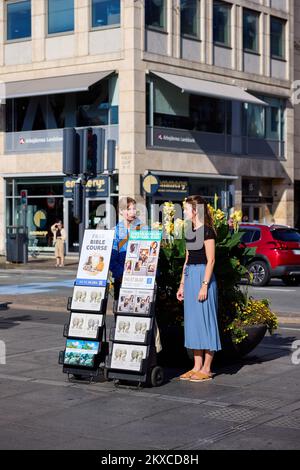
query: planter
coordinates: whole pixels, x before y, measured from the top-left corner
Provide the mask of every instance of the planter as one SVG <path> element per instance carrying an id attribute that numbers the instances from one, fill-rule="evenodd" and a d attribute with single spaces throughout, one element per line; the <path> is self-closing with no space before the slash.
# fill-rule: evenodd
<path id="1" fill-rule="evenodd" d="M 168 327 L 160 327 L 161 341 L 163 349 L 159 356 L 159 363 L 164 366 L 175 367 L 188 367 L 191 365 L 193 358 L 193 351 L 185 348 L 184 345 L 184 326 L 170 326 Z M 232 342 L 230 334 L 225 335 L 221 338 L 222 346 L 222 350 L 216 353 L 214 361 L 216 363 L 223 363 L 237 360 L 248 354 L 257 347 L 264 337 L 267 330 L 266 325 L 255 325 L 244 328 L 248 334 L 248 336 L 242 343 L 236 344 Z"/>

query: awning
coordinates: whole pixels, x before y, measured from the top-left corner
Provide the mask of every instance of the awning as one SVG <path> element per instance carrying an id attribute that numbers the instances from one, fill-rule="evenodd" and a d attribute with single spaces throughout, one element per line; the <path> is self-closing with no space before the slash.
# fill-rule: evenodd
<path id="1" fill-rule="evenodd" d="M 231 85 L 210 81 L 192 78 L 160 72 L 150 72 L 164 80 L 165 80 L 179 88 L 184 93 L 196 94 L 206 96 L 214 97 L 222 99 L 238 101 L 259 105 L 268 106 L 268 104 L 250 94 L 238 86 Z"/>
<path id="2" fill-rule="evenodd" d="M 31 96 L 36 96 L 54 94 L 88 91 L 89 87 L 95 83 L 105 78 L 114 72 L 112 71 L 103 71 L 101 72 L 96 72 L 72 75 L 60 76 L 27 80 L 4 83 L 5 87 L 2 86 L 2 90 L 5 94 L 4 99 Z"/>

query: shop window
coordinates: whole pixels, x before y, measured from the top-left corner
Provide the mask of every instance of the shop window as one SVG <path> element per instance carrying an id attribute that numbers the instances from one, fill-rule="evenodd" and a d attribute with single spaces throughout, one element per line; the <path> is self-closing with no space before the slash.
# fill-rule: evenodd
<path id="1" fill-rule="evenodd" d="M 181 0 L 180 4 L 181 10 L 181 35 L 194 38 L 200 38 L 200 0 Z"/>
<path id="2" fill-rule="evenodd" d="M 7 31 L 7 40 L 13 40 L 29 38 L 31 37 L 31 0 L 25 0 L 27 1 L 6 2 Z"/>
<path id="3" fill-rule="evenodd" d="M 279 18 L 271 17 L 271 56 L 274 58 L 285 59 L 285 37 L 286 21 Z"/>
<path id="4" fill-rule="evenodd" d="M 162 29 L 166 29 L 166 0 L 145 0 L 145 26 L 150 27 Z"/>
<path id="5" fill-rule="evenodd" d="M 244 104 L 243 127 L 243 135 L 254 138 L 263 138 L 271 140 L 284 141 L 285 139 L 284 133 L 285 129 L 284 116 L 285 118 L 285 111 L 284 100 L 263 96 L 265 97 L 259 97 L 269 105 L 267 107 L 263 106 L 248 104 Z"/>
<path id="6" fill-rule="evenodd" d="M 226 46 L 230 46 L 231 41 L 230 37 L 231 21 L 230 19 L 231 15 L 231 5 L 227 3 L 219 1 L 214 1 L 213 8 L 213 35 L 214 43 Z"/>
<path id="7" fill-rule="evenodd" d="M 48 33 L 51 34 L 66 32 L 74 31 L 74 0 L 48 0 Z"/>
<path id="8" fill-rule="evenodd" d="M 243 14 L 243 46 L 244 50 L 256 53 L 260 52 L 259 51 L 259 21 L 260 13 L 250 10 L 244 9 Z"/>
<path id="9" fill-rule="evenodd" d="M 120 25 L 120 0 L 92 0 L 92 27 L 96 28 L 99 27 L 105 27 L 113 25 Z"/>

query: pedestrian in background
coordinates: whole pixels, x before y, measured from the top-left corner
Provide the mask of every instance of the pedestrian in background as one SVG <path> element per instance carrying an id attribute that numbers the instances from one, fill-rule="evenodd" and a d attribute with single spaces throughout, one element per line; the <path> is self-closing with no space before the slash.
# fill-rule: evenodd
<path id="1" fill-rule="evenodd" d="M 184 266 L 181 282 L 177 294 L 177 299 L 184 302 L 185 347 L 194 351 L 194 368 L 180 376 L 180 380 L 188 380 L 192 382 L 201 382 L 212 379 L 211 366 L 215 352 L 221 349 L 217 317 L 217 286 L 215 276 L 213 272 L 215 260 L 215 244 L 216 234 L 206 201 L 200 196 L 189 196 L 185 204 L 185 218 L 192 223 L 191 238 L 187 242 L 186 260 Z M 200 208 L 204 208 L 204 218 L 200 213 Z"/>
<path id="2" fill-rule="evenodd" d="M 62 221 L 58 221 L 58 222 L 53 225 L 52 224 L 51 230 L 53 234 L 53 243 L 55 247 L 56 267 L 63 267 L 64 265 L 64 245 L 66 238 L 66 233 L 64 228 L 63 227 Z"/>

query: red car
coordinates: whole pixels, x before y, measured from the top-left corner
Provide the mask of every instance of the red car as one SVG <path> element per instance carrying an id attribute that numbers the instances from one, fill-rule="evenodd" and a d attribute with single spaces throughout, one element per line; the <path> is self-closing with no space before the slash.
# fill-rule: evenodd
<path id="1" fill-rule="evenodd" d="M 272 277 L 279 278 L 287 285 L 291 285 L 295 286 L 300 284 L 300 234 L 298 230 L 287 226 L 275 225 L 267 225 L 256 223 L 242 223 L 239 228 L 244 233 L 241 240 L 247 247 L 256 247 L 256 253 L 252 261 L 248 267 L 253 276 L 252 284 L 256 286 L 263 286 L 267 285 Z"/>

